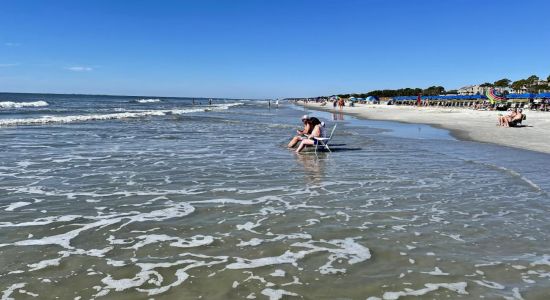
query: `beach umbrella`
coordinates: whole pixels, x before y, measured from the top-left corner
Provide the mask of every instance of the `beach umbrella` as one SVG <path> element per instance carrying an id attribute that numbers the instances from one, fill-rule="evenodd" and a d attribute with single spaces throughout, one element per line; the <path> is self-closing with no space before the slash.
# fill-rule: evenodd
<path id="1" fill-rule="evenodd" d="M 506 97 L 500 96 L 502 95 L 497 95 L 494 89 L 492 88 L 491 88 L 487 91 L 486 95 L 489 100 L 491 104 L 493 104 L 497 102 L 501 102 L 506 101 Z"/>
<path id="2" fill-rule="evenodd" d="M 378 101 L 378 98 L 375 96 L 368 96 L 366 99 L 367 101 L 374 102 Z"/>

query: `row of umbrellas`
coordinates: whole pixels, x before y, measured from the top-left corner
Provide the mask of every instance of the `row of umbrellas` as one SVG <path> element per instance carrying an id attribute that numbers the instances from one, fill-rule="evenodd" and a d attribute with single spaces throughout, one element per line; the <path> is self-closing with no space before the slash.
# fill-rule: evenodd
<path id="1" fill-rule="evenodd" d="M 482 100 L 489 99 L 484 95 L 444 95 L 440 96 L 421 96 L 421 100 Z M 550 98 L 550 93 L 541 93 L 537 94 L 531 93 L 524 93 L 522 94 L 510 94 L 506 95 L 506 99 L 529 99 L 546 98 Z M 394 101 L 417 101 L 419 96 L 398 96 L 393 98 Z"/>

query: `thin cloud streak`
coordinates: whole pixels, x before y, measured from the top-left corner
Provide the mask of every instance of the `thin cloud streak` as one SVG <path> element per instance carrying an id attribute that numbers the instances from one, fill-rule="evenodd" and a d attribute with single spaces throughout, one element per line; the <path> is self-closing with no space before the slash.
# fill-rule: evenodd
<path id="1" fill-rule="evenodd" d="M 17 47 L 21 45 L 20 43 L 8 42 L 4 43 L 5 46 L 10 47 Z"/>
<path id="2" fill-rule="evenodd" d="M 20 64 L 18 63 L 6 63 L 4 64 L 0 64 L 0 67 L 8 67 L 17 66 Z"/>
<path id="3" fill-rule="evenodd" d="M 86 72 L 93 71 L 93 69 L 92 67 L 78 66 L 75 66 L 71 67 L 67 67 L 66 69 L 71 71 L 78 72 Z"/>

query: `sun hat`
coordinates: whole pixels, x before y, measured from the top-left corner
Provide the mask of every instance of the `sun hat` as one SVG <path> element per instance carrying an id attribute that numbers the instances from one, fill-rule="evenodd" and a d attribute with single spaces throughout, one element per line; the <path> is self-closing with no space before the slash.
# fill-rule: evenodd
<path id="1" fill-rule="evenodd" d="M 309 119 L 309 117 L 306 113 L 306 115 L 303 115 L 301 119 L 303 120 L 308 119 Z"/>

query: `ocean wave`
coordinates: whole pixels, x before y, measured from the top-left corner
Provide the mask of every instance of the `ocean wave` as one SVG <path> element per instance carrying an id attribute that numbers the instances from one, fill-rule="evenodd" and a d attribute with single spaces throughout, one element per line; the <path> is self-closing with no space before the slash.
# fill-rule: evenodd
<path id="1" fill-rule="evenodd" d="M 5 126 L 30 125 L 35 125 L 55 123 L 68 123 L 90 121 L 92 121 L 138 118 L 153 116 L 178 115 L 198 112 L 202 112 L 216 110 L 225 110 L 237 105 L 241 105 L 243 103 L 228 103 L 221 105 L 217 105 L 212 108 L 173 109 L 171 110 L 154 110 L 125 112 L 102 114 L 80 115 L 58 116 L 43 116 L 39 118 L 6 119 L 0 120 L 0 127 Z"/>
<path id="2" fill-rule="evenodd" d="M 161 100 L 157 98 L 150 98 L 148 99 L 141 99 L 135 100 L 135 102 L 140 103 L 153 103 L 160 102 Z"/>
<path id="3" fill-rule="evenodd" d="M 42 107 L 50 105 L 45 101 L 24 102 L 23 102 L 3 101 L 1 102 L 0 103 L 0 108 L 14 108 L 33 107 Z"/>
<path id="4" fill-rule="evenodd" d="M 230 103 L 218 104 L 212 105 L 215 107 L 219 109 L 229 109 L 230 107 L 244 105 L 244 103 L 240 102 L 233 102 L 235 103 Z"/>

